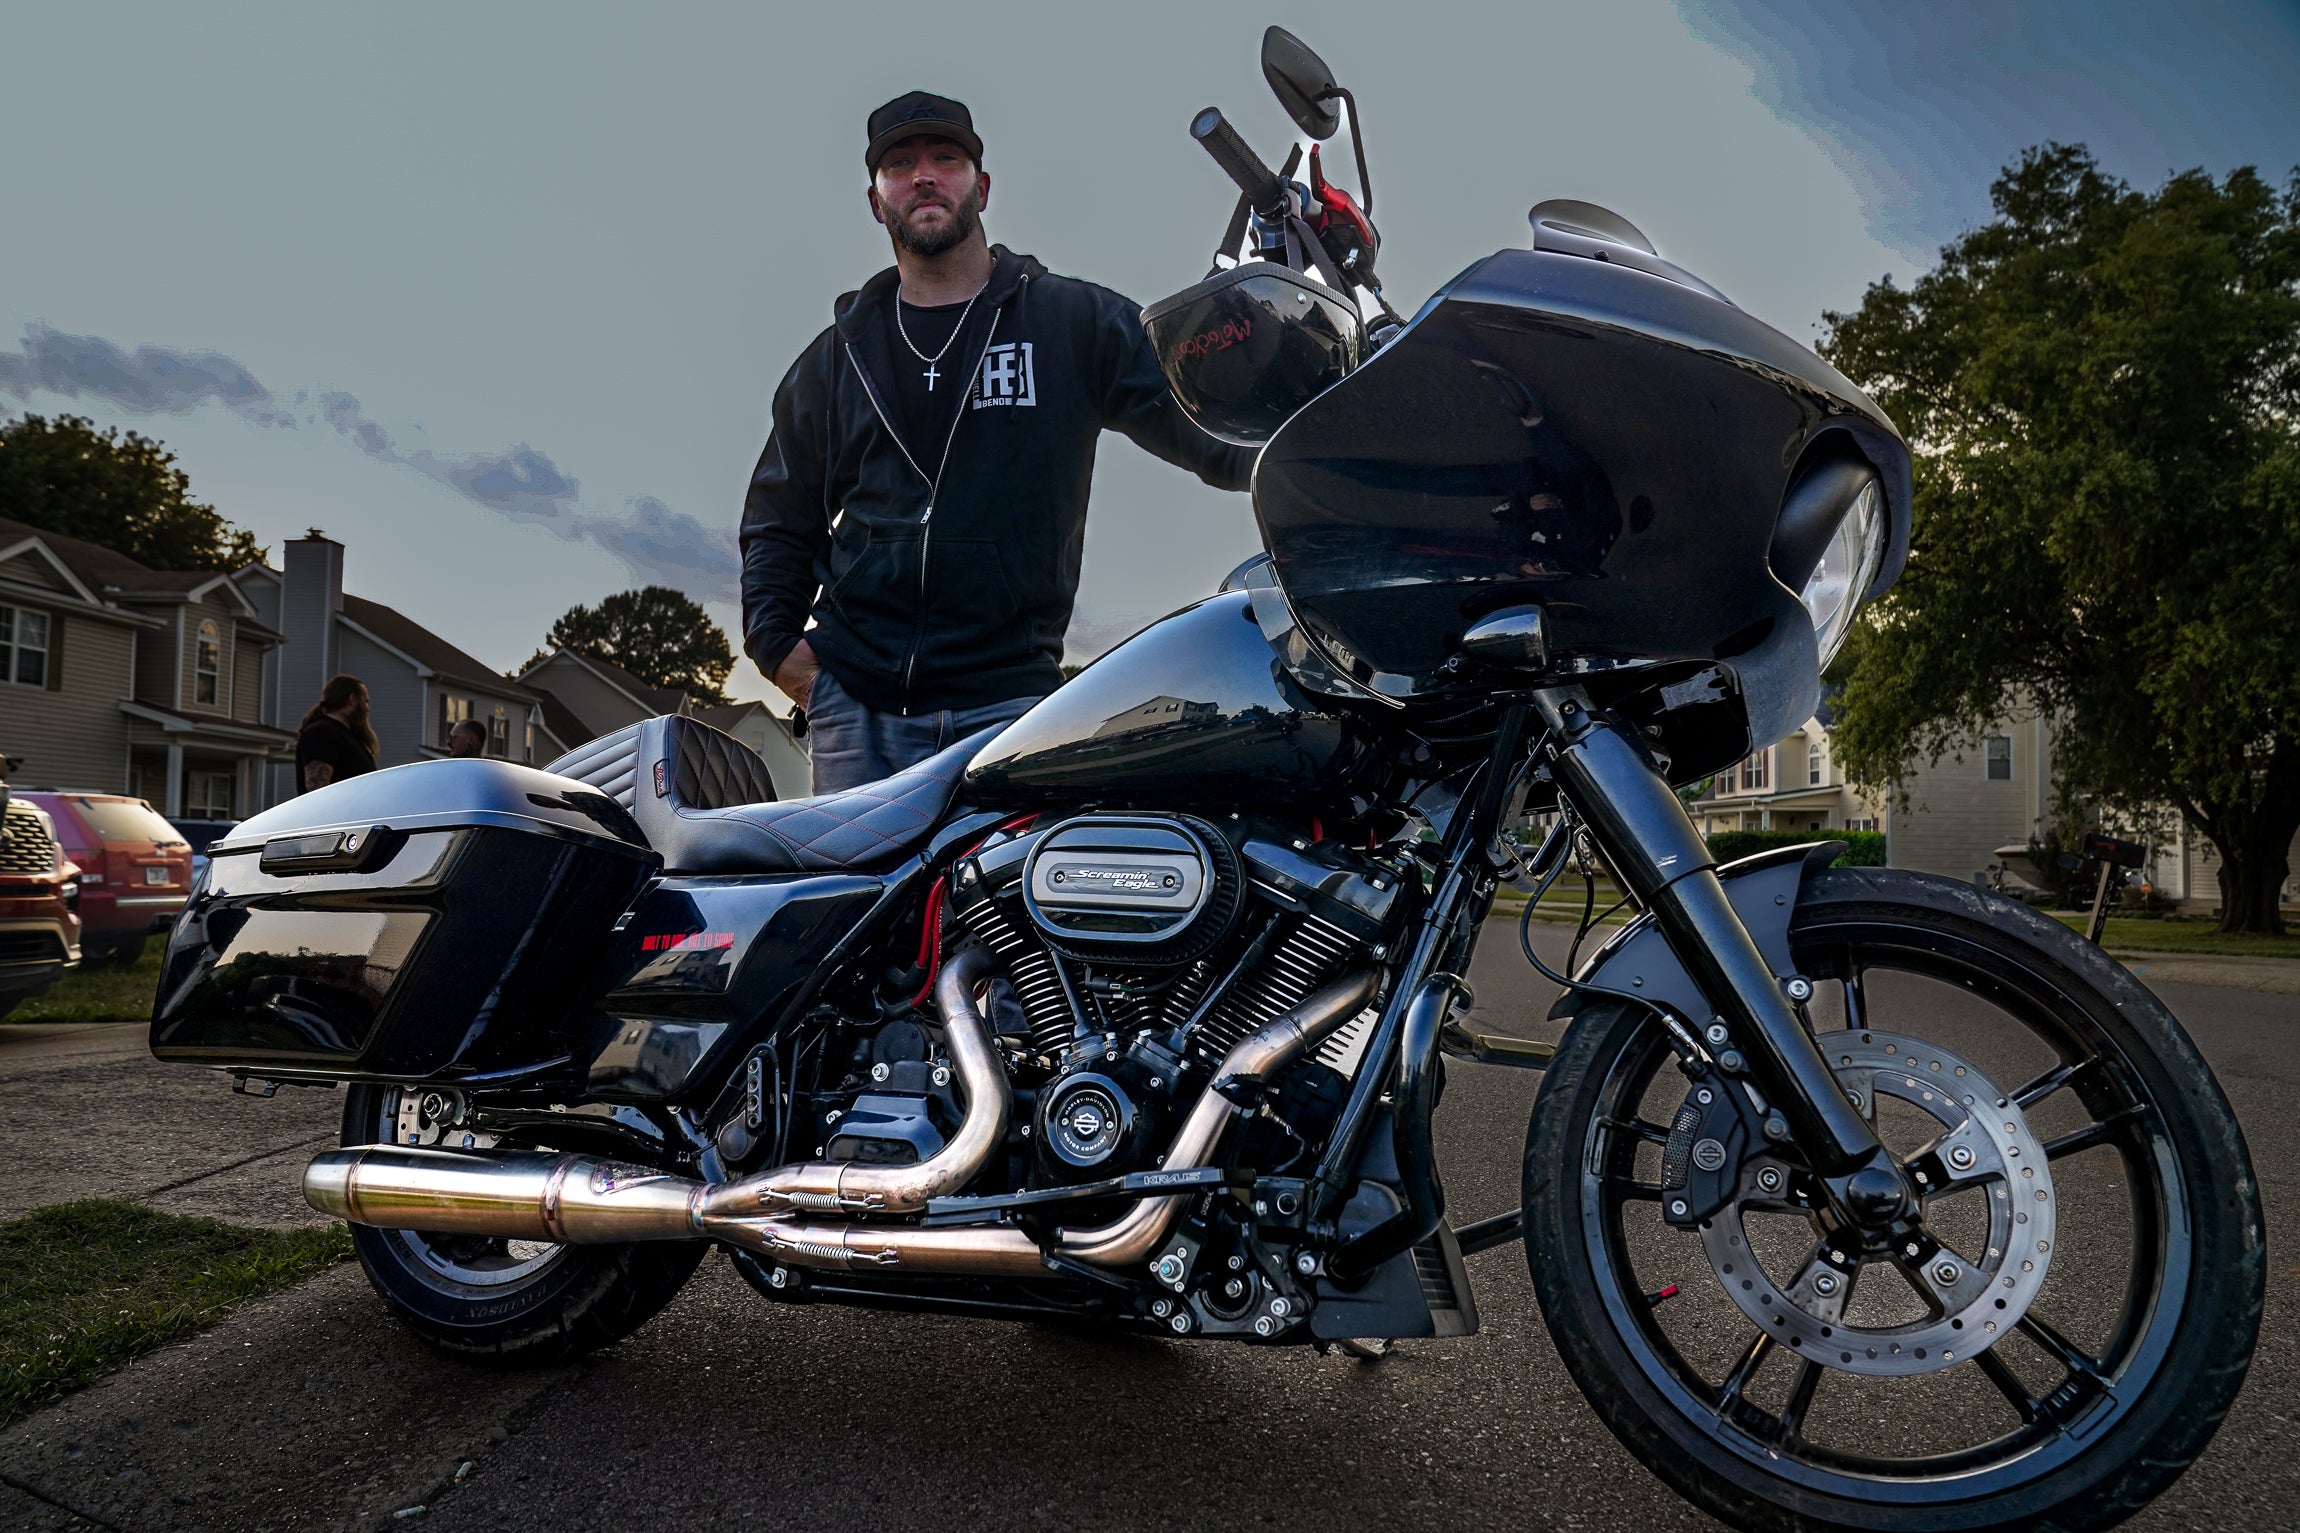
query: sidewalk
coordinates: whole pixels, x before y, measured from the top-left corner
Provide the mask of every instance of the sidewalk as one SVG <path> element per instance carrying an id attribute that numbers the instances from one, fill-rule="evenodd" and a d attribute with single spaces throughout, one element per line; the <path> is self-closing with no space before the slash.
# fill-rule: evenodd
<path id="1" fill-rule="evenodd" d="M 9 1153 L 0 1159 L 0 1220 L 51 1204 L 92 1197 L 140 1198 L 165 1211 L 277 1228 L 325 1223 L 301 1198 L 300 1172 L 316 1149 L 336 1143 L 343 1098 L 342 1091 L 284 1088 L 270 1100 L 232 1094 L 229 1078 L 213 1071 L 159 1064 L 147 1053 L 147 1025 L 132 1024 L 13 1024 L 0 1026 L 0 1122 L 6 1122 Z"/>

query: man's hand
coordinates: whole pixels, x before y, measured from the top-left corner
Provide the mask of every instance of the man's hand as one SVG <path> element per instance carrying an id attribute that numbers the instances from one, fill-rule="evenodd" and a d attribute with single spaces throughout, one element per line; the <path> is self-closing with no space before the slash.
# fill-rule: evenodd
<path id="1" fill-rule="evenodd" d="M 778 665 L 770 680 L 802 709 L 809 705 L 815 679 L 821 670 L 810 644 L 801 638 Z"/>

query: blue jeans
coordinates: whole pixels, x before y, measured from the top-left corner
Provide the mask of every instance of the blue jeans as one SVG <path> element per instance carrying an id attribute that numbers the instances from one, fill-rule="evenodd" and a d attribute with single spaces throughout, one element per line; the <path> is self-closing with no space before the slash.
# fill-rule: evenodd
<path id="1" fill-rule="evenodd" d="M 971 709 L 943 710 L 908 716 L 871 711 L 844 692 L 826 668 L 816 676 L 806 711 L 807 742 L 812 768 L 812 792 L 818 795 L 843 791 L 888 778 L 984 728 L 1013 721 L 1041 700 L 1036 697 L 1018 698 Z"/>

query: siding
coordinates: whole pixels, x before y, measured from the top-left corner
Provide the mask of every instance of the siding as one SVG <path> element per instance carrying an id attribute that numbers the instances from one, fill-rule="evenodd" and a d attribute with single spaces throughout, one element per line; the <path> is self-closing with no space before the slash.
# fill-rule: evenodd
<path id="1" fill-rule="evenodd" d="M 137 700 L 158 708 L 173 710 L 177 705 L 175 684 L 177 655 L 177 621 L 182 608 L 172 606 L 135 606 L 130 609 L 159 620 L 161 627 L 145 631 L 137 650 L 133 695 Z"/>
<path id="2" fill-rule="evenodd" d="M 1891 865 L 1969 881 L 1988 867 L 1998 846 L 2026 842 L 2050 807 L 2050 762 L 2041 746 L 2042 732 L 2031 719 L 2005 724 L 1989 732 L 2009 734 L 2013 743 L 2013 775 L 2009 781 L 1988 781 L 1983 747 L 1917 769 L 1908 784 L 1910 809 L 1895 808 L 1890 817 L 1888 852 Z"/>
<path id="3" fill-rule="evenodd" d="M 61 689 L 56 691 L 0 683 L 0 750 L 25 759 L 17 783 L 93 792 L 125 792 L 129 723 L 117 705 L 129 695 L 136 630 L 76 613 L 60 614 L 64 639 L 60 670 Z"/>
<path id="4" fill-rule="evenodd" d="M 67 592 L 71 589 L 47 561 L 38 554 L 28 551 L 0 562 L 0 578 L 39 588 Z"/>
<path id="5" fill-rule="evenodd" d="M 420 747 L 429 740 L 424 682 L 405 661 L 379 647 L 340 623 L 336 630 L 336 669 L 360 678 L 368 688 L 371 701 L 371 721 L 380 744 L 380 766 L 391 766 L 426 759 Z"/>
<path id="6" fill-rule="evenodd" d="M 605 734 L 652 716 L 617 689 L 612 688 L 583 666 L 562 656 L 553 659 L 531 674 L 535 685 L 555 693 L 586 725 Z M 566 742 L 570 750 L 582 742 Z"/>
<path id="7" fill-rule="evenodd" d="M 236 720 L 252 724 L 262 722 L 263 704 L 263 644 L 258 640 L 241 638 L 231 648 L 230 699 L 230 716 Z"/>

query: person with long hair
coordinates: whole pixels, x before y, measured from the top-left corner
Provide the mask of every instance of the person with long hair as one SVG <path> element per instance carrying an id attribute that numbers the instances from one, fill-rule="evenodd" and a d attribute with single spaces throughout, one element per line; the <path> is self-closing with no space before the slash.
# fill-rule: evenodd
<path id="1" fill-rule="evenodd" d="M 359 678 L 340 673 L 327 682 L 319 700 L 304 714 L 295 749 L 300 792 L 308 792 L 340 780 L 377 769 L 379 744 L 370 722 L 370 693 Z"/>

